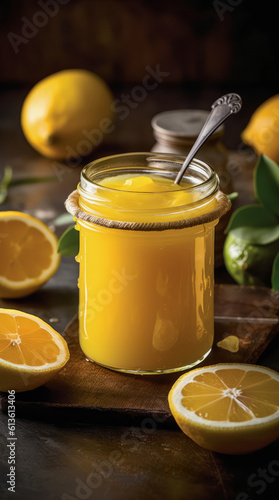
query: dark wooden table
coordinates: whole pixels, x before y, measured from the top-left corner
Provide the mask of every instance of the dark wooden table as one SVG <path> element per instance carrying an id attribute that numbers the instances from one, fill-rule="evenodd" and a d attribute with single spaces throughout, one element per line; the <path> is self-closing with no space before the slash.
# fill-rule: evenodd
<path id="1" fill-rule="evenodd" d="M 16 494 L 8 493 L 7 488 L 7 416 L 0 412 L 1 447 L 0 456 L 1 481 L 0 486 L 1 499 L 48 500 L 106 499 L 145 500 L 203 500 L 220 499 L 224 500 L 273 499 L 278 498 L 279 484 L 279 441 L 262 450 L 246 456 L 227 456 L 214 453 L 200 448 L 183 435 L 179 429 L 165 429 L 155 422 L 149 429 L 143 423 L 137 427 L 125 427 L 112 423 L 108 425 L 66 424 L 61 417 L 56 423 L 30 418 L 16 418 Z M 26 90 L 4 90 L 0 96 L 1 128 L 0 161 L 1 172 L 7 163 L 13 167 L 15 177 L 38 175 L 59 175 L 58 182 L 12 188 L 2 210 L 21 210 L 39 218 L 48 224 L 58 215 L 64 212 L 63 202 L 69 192 L 76 188 L 81 168 L 58 168 L 56 164 L 41 157 L 26 142 L 21 131 L 19 119 L 21 106 Z M 222 89 L 200 90 L 159 89 L 151 93 L 136 109 L 131 109 L 126 120 L 118 121 L 115 131 L 106 137 L 106 141 L 91 157 L 96 157 L 120 152 L 149 150 L 154 142 L 150 122 L 153 115 L 167 109 L 195 107 L 206 108 L 222 93 Z M 39 292 L 25 299 L 9 301 L 0 300 L 0 307 L 20 309 L 37 315 L 47 321 L 54 316 L 59 320 L 55 327 L 61 334 L 77 310 L 78 296 L 76 283 L 78 270 L 74 259 L 63 258 L 58 272 Z M 239 163 L 239 171 L 234 175 L 249 203 L 251 195 L 253 155 L 242 148 L 239 135 L 253 109 L 266 97 L 265 93 L 260 94 L 254 91 L 244 91 L 245 103 L 242 114 L 236 121 L 231 120 L 230 131 L 226 133 L 226 142 L 229 148 L 238 150 L 238 156 L 232 155 L 232 160 Z M 260 359 L 261 364 L 279 370 L 279 342 L 276 338 Z M 216 271 L 216 282 L 231 282 L 225 270 L 221 268 Z M 122 90 L 117 89 L 114 94 L 119 95 Z"/>

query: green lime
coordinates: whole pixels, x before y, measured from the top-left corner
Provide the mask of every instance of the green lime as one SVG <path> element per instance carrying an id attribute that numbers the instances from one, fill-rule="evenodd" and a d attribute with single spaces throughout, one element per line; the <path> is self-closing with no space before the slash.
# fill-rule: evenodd
<path id="1" fill-rule="evenodd" d="M 237 237 L 233 233 L 229 233 L 224 244 L 224 260 L 226 268 L 229 273 L 236 282 L 241 285 L 245 285 L 264 286 L 271 287 L 271 279 L 272 267 L 274 259 L 279 250 L 279 240 L 266 245 L 261 245 L 251 244 Z"/>

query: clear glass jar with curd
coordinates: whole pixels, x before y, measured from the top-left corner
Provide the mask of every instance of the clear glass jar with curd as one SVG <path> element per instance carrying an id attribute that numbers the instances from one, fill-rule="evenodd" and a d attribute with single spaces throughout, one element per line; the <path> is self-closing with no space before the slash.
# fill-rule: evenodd
<path id="1" fill-rule="evenodd" d="M 111 369 L 134 374 L 156 374 L 180 371 L 191 367 L 202 361 L 209 353 L 212 347 L 214 334 L 214 228 L 220 218 L 231 206 L 226 196 L 218 190 L 218 176 L 208 165 L 196 159 L 189 166 L 179 186 L 173 182 L 185 158 L 174 155 L 150 153 L 128 153 L 99 159 L 89 164 L 82 170 L 80 183 L 77 190 L 69 196 L 65 206 L 76 219 L 76 225 L 80 235 L 80 250 L 77 259 L 80 265 L 79 288 L 80 299 L 79 310 L 80 345 L 87 359 Z"/>

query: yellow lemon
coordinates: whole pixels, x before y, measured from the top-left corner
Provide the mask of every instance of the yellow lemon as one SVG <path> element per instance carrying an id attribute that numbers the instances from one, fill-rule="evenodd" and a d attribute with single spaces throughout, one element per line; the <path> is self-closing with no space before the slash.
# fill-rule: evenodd
<path id="1" fill-rule="evenodd" d="M 17 392 L 22 392 L 36 388 L 46 383 L 58 373 L 68 361 L 70 356 L 67 344 L 63 337 L 46 323 L 37 317 L 23 312 L 9 309 L 0 309 L 0 391 L 6 392 L 13 389 Z"/>
<path id="2" fill-rule="evenodd" d="M 181 376 L 173 386 L 169 394 L 169 406 L 176 421 L 184 433 L 199 445 L 203 447 L 217 452 L 231 454 L 244 454 L 262 448 L 279 437 L 279 373 L 262 366 L 237 363 L 219 364 L 195 369 Z"/>
<path id="3" fill-rule="evenodd" d="M 0 215 L 0 298 L 15 298 L 27 296 L 39 288 L 57 271 L 60 261 L 60 255 L 57 251 L 58 240 L 55 234 L 44 224 L 39 220 L 24 213 L 12 211 L 2 211 Z"/>
<path id="4" fill-rule="evenodd" d="M 35 85 L 28 94 L 23 104 L 21 115 L 21 125 L 26 138 L 31 145 L 41 154 L 52 159 L 68 159 L 79 158 L 90 153 L 103 139 L 106 134 L 111 130 L 113 113 L 112 108 L 113 97 L 106 83 L 97 75 L 87 70 L 64 70 L 49 76 Z"/>
<path id="5" fill-rule="evenodd" d="M 258 107 L 252 115 L 247 127 L 243 131 L 241 135 L 243 142 L 252 147 L 253 147 L 257 154 L 264 154 L 279 164 L 279 93 L 267 100 Z"/>

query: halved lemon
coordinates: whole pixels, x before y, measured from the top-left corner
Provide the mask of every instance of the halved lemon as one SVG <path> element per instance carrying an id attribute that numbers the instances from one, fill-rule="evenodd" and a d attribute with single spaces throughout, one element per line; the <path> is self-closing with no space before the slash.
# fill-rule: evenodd
<path id="1" fill-rule="evenodd" d="M 237 363 L 219 364 L 195 369 L 181 376 L 172 387 L 168 398 L 171 411 L 176 421 L 183 432 L 199 445 L 205 448 L 222 453 L 233 454 L 243 454 L 259 449 L 267 445 L 279 437 L 279 374 L 272 370 L 261 366 Z"/>
<path id="2" fill-rule="evenodd" d="M 24 392 L 38 387 L 46 383 L 58 373 L 68 361 L 70 355 L 67 344 L 63 337 L 46 323 L 39 318 L 29 314 L 15 310 L 7 309 L 0 309 L 0 391 L 6 392 L 13 389 L 17 392 Z"/>
<path id="3" fill-rule="evenodd" d="M 58 241 L 56 235 L 43 223 L 39 220 L 24 213 L 12 211 L 2 211 L 0 215 L 0 297 L 5 298 L 15 298 L 27 296 L 42 286 L 57 270 L 60 262 L 60 255 L 57 251 L 57 245 Z"/>

